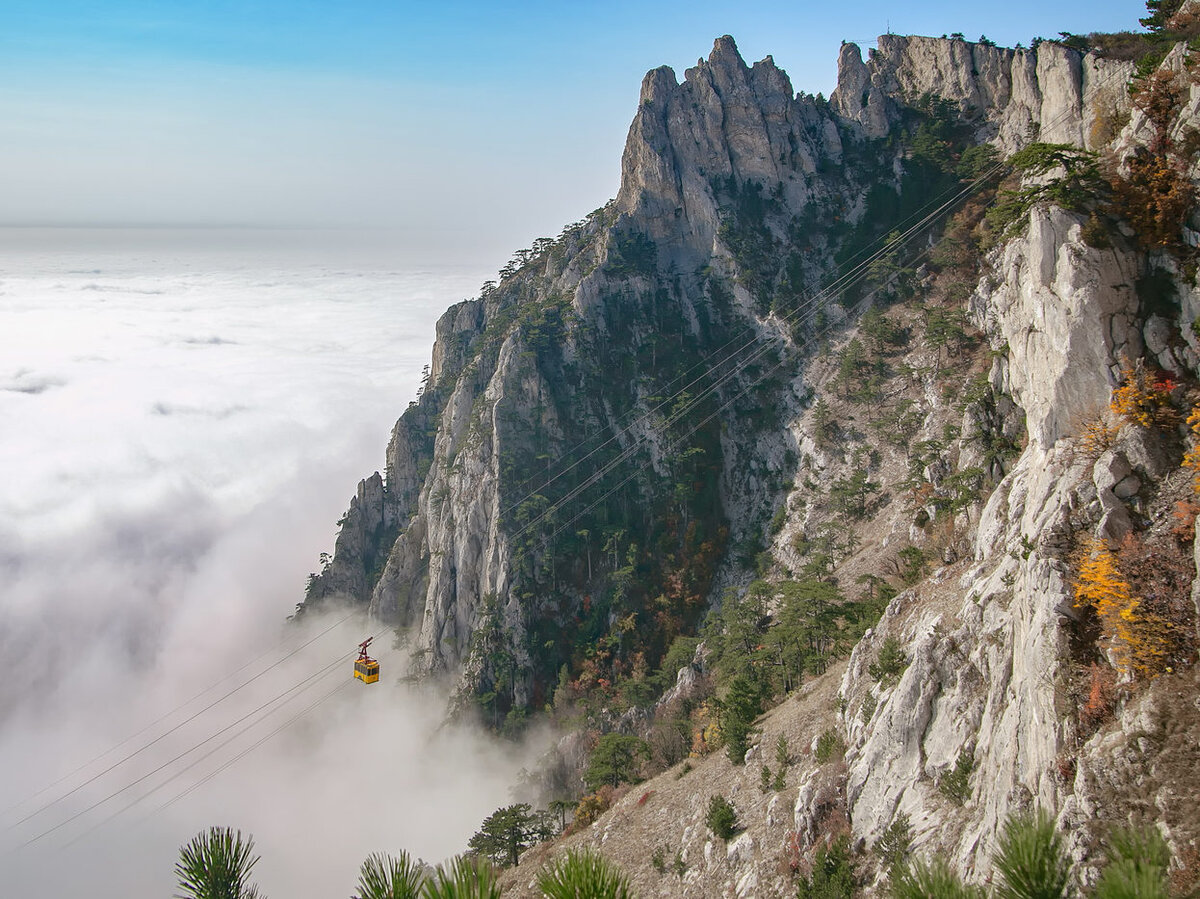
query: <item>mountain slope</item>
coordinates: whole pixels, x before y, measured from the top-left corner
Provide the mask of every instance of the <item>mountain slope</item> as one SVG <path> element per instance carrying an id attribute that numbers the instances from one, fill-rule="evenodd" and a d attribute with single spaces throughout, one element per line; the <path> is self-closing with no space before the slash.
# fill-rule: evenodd
<path id="1" fill-rule="evenodd" d="M 579 796 L 579 748 L 607 729 L 647 732 L 675 709 L 697 754 L 729 738 L 730 679 L 752 680 L 770 700 L 810 683 L 767 718 L 741 765 L 710 755 L 673 788 L 677 766 L 639 790 L 688 806 L 680 826 L 646 823 L 663 808 L 629 794 L 577 840 L 596 841 L 632 866 L 647 889 L 682 895 L 786 893 L 795 869 L 841 829 L 852 833 L 864 876 L 881 869 L 870 847 L 903 822 L 918 850 L 947 852 L 962 872 L 984 880 L 1000 823 L 1013 811 L 1037 804 L 1057 811 L 1082 876 L 1093 872 L 1104 829 L 1123 820 L 1158 824 L 1190 879 L 1200 842 L 1194 820 L 1196 622 L 1193 495 L 1187 417 L 1197 398 L 1196 188 L 1200 93 L 1184 43 L 1128 90 L 1134 66 L 1050 43 L 1015 51 L 960 40 L 886 36 L 865 63 L 857 46 L 842 47 L 838 88 L 829 101 L 796 94 L 771 59 L 746 67 L 729 37 L 679 83 L 668 68 L 648 73 L 624 154 L 621 191 L 611 204 L 515 257 L 497 282 L 442 316 L 427 388 L 394 427 L 385 470 L 359 485 L 328 568 L 312 578 L 304 608 L 353 601 L 412 635 L 419 673 L 450 675 L 493 727 L 517 730 L 528 713 L 548 707 L 581 728 L 553 789 Z M 811 748 L 826 729 L 846 746 L 844 760 L 817 763 L 812 749 L 779 788 L 753 794 L 776 730 Z M 713 790 L 738 791 L 750 835 L 723 849 L 695 820 Z M 1090 563 L 1110 562 L 1123 577 L 1125 602 L 1114 619 L 1078 591 Z M 708 609 L 722 606 L 685 676 L 699 692 L 653 703 Z M 646 826 L 683 854 L 684 874 L 673 881 L 656 871 Z M 808 628 L 798 657 L 764 651 L 790 625 Z M 734 676 L 730 632 L 743 609 L 747 652 Z M 863 632 L 835 688 L 825 667 Z M 997 153 L 1016 151 L 1017 170 L 998 190 Z M 800 625 L 791 619 L 797 596 L 810 604 Z"/>

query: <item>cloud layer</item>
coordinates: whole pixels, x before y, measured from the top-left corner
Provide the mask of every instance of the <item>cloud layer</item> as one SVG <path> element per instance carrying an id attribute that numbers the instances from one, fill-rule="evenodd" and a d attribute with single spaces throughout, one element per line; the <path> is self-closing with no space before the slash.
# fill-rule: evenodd
<path id="1" fill-rule="evenodd" d="M 0 421 L 0 466 L 0 772 L 0 867 L 15 894 L 157 896 L 171 893 L 177 847 L 202 828 L 219 823 L 253 833 L 263 857 L 258 880 L 269 895 L 304 897 L 349 894 L 358 864 L 370 851 L 405 849 L 434 860 L 459 850 L 481 818 L 500 804 L 521 760 L 468 733 L 440 730 L 440 700 L 396 685 L 403 661 L 379 638 L 385 677 L 373 688 L 349 682 L 349 662 L 337 663 L 373 626 L 351 618 L 264 673 L 300 641 L 301 633 L 284 625 L 320 552 L 331 550 L 336 522 L 358 478 L 380 467 L 389 424 L 412 396 L 429 353 L 433 321 L 447 304 L 471 293 L 488 273 L 416 267 L 391 248 L 258 233 L 222 247 L 222 234 L 45 233 L 19 235 L 0 256 Z M 243 689 L 93 782 L 87 780 L 253 676 Z M 158 809 L 343 684 L 285 731 L 182 797 Z M 231 678 L 106 757 L 75 770 L 231 673 Z M 333 664 L 278 711 L 270 700 Z M 336 620 L 310 623 L 314 635 Z"/>

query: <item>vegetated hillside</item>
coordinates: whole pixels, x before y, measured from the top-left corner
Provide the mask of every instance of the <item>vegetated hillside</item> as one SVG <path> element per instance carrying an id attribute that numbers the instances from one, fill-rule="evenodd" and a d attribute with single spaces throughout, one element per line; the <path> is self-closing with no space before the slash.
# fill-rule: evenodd
<path id="1" fill-rule="evenodd" d="M 1032 50 L 888 34 L 865 63 L 855 45 L 842 47 L 838 89 L 829 100 L 796 95 L 770 59 L 746 68 L 728 37 L 680 83 L 664 68 L 646 76 L 615 202 L 513 260 L 499 282 L 442 317 L 429 384 L 392 433 L 386 476 L 364 480 L 345 520 L 333 560 L 311 580 L 305 608 L 339 599 L 360 602 L 413 636 L 423 673 L 449 672 L 492 727 L 516 732 L 528 714 L 545 713 L 570 732 L 528 785 L 539 801 L 575 806 L 572 842 L 591 842 L 624 864 L 645 892 L 669 895 L 786 894 L 834 853 L 862 886 L 911 853 L 943 853 L 964 876 L 987 880 L 1000 827 L 1012 813 L 1037 806 L 1055 813 L 1081 880 L 1093 880 L 1113 824 L 1155 825 L 1167 841 L 1181 887 L 1200 875 L 1196 769 L 1200 770 L 1194 535 L 1199 345 L 1195 208 L 1200 90 L 1185 43 L 1177 43 L 1152 72 L 1045 41 Z M 727 844 L 704 825 L 712 795 L 729 799 L 746 830 Z M 518 891 L 533 878 L 528 859 L 508 877 Z"/>

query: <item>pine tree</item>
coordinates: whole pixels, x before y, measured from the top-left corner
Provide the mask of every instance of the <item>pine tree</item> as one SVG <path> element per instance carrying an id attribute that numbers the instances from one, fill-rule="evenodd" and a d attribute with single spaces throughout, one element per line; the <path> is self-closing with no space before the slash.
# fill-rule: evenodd
<path id="1" fill-rule="evenodd" d="M 178 899 L 258 899 L 258 887 L 249 883 L 250 874 L 260 857 L 254 853 L 254 840 L 228 828 L 213 827 L 195 837 L 180 850 L 180 859 L 175 868 L 180 891 Z"/>
<path id="2" fill-rule="evenodd" d="M 487 817 L 482 823 L 479 831 L 467 841 L 470 850 L 488 857 L 498 865 L 516 865 L 522 852 L 536 841 L 539 831 L 538 815 L 532 813 L 529 803 L 518 803 L 497 810 Z"/>

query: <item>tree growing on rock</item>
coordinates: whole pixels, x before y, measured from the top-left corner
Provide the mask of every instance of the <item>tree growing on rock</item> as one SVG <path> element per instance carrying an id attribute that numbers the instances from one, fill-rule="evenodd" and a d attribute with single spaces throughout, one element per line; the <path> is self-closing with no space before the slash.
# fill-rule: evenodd
<path id="1" fill-rule="evenodd" d="M 526 849 L 543 838 L 543 826 L 539 815 L 532 812 L 529 803 L 518 803 L 496 810 L 483 821 L 479 831 L 469 839 L 468 845 L 471 850 L 490 859 L 498 865 L 517 865 L 521 854 Z"/>
<path id="2" fill-rule="evenodd" d="M 635 736 L 609 732 L 601 737 L 591 755 L 588 767 L 584 774 L 584 781 L 590 790 L 594 790 L 606 784 L 614 787 L 624 782 L 635 782 L 640 760 L 648 757 L 650 750 L 647 742 Z"/>

